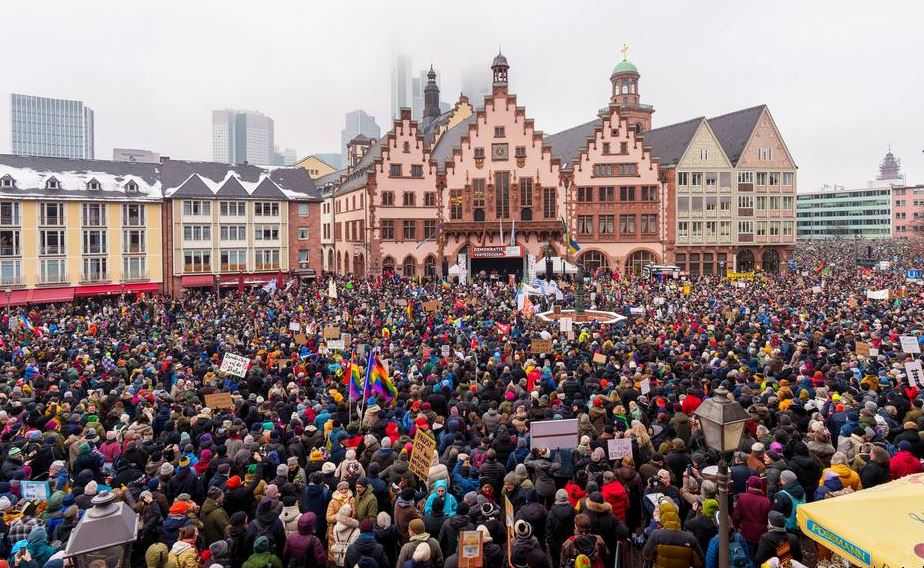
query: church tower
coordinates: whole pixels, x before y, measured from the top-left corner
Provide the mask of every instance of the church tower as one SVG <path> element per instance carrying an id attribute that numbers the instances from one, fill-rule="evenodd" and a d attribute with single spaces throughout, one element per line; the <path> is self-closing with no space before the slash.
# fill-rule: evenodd
<path id="1" fill-rule="evenodd" d="M 638 134 L 651 130 L 651 116 L 655 110 L 652 106 L 640 103 L 639 81 L 640 75 L 636 66 L 627 60 L 628 45 L 624 44 L 621 51 L 623 58 L 613 69 L 610 79 L 612 87 L 611 105 L 617 107 L 620 116 L 628 121 L 630 127 Z"/>
<path id="2" fill-rule="evenodd" d="M 509 65 L 505 56 L 499 52 L 492 62 L 493 82 L 493 88 L 494 92 L 501 90 L 505 93 L 507 92 L 508 84 L 508 75 Z"/>
<path id="3" fill-rule="evenodd" d="M 424 104 L 423 117 L 430 117 L 435 118 L 440 115 L 440 95 L 439 88 L 436 82 L 436 73 L 431 65 L 427 75 L 427 83 L 424 89 Z"/>

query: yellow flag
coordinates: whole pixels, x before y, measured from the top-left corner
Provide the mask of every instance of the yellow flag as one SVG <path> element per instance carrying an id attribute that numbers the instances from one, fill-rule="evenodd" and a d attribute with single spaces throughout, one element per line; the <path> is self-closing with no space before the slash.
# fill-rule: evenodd
<path id="1" fill-rule="evenodd" d="M 682 290 L 684 295 L 690 295 L 691 291 L 691 287 L 689 283 L 685 283 Z"/>

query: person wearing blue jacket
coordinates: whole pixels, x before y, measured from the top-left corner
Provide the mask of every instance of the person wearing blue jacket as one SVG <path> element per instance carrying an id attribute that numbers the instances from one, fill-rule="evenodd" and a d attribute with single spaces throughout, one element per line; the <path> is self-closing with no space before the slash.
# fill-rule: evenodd
<path id="1" fill-rule="evenodd" d="M 450 517 L 455 515 L 457 511 L 457 500 L 448 490 L 448 484 L 446 480 L 440 479 L 435 482 L 434 486 L 434 490 L 426 499 L 424 510 L 424 515 L 430 515 L 432 511 L 434 501 L 440 496 L 443 500 L 443 507 L 445 516 Z"/>

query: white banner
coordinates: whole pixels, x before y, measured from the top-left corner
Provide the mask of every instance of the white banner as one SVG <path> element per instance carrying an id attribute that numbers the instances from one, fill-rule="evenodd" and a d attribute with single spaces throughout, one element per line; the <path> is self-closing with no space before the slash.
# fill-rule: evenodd
<path id="1" fill-rule="evenodd" d="M 900 340 L 903 353 L 914 354 L 920 354 L 921 352 L 920 346 L 916 337 L 914 336 L 900 336 Z"/>
<path id="2" fill-rule="evenodd" d="M 921 387 L 924 386 L 924 369 L 923 371 L 921 361 L 916 360 L 912 362 L 905 363 L 905 368 L 908 379 L 911 386 Z"/>
<path id="3" fill-rule="evenodd" d="M 328 290 L 328 297 L 333 299 L 337 299 L 338 295 L 335 283 L 333 279 L 329 281 Z"/>
<path id="4" fill-rule="evenodd" d="M 627 456 L 632 456 L 632 450 L 631 439 L 627 438 L 608 439 L 608 456 L 610 460 L 617 460 Z"/>
<path id="5" fill-rule="evenodd" d="M 649 379 L 645 379 L 641 381 L 640 387 L 640 391 L 642 395 L 647 395 L 651 390 L 650 384 L 650 380 Z"/>
<path id="6" fill-rule="evenodd" d="M 344 350 L 345 342 L 341 339 L 339 340 L 326 340 L 326 347 L 329 349 Z"/>
<path id="7" fill-rule="evenodd" d="M 527 259 L 527 281 L 531 284 L 537 279 L 536 262 L 536 257 L 532 254 L 528 254 Z"/>
<path id="8" fill-rule="evenodd" d="M 645 313 L 645 309 L 642 307 L 630 307 L 630 314 L 636 314 L 640 315 Z"/>
<path id="9" fill-rule="evenodd" d="M 301 331 L 301 327 L 299 323 L 294 321 L 292 321 L 291 323 L 290 321 L 288 328 L 290 331 L 299 332 Z"/>
<path id="10" fill-rule="evenodd" d="M 220 370 L 227 373 L 241 378 L 245 378 L 250 361 L 248 358 L 231 353 L 225 353 L 221 365 Z"/>
<path id="11" fill-rule="evenodd" d="M 573 320 L 570 318 L 561 318 L 559 321 L 560 332 L 571 332 L 573 328 Z"/>
<path id="12" fill-rule="evenodd" d="M 882 290 L 866 290 L 866 296 L 868 299 L 881 300 L 888 300 L 890 296 L 889 295 L 889 289 L 884 289 Z"/>

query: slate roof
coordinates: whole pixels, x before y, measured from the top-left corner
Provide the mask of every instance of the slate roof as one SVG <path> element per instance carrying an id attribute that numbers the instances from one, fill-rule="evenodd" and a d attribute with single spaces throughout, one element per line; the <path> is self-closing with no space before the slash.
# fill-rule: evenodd
<path id="1" fill-rule="evenodd" d="M 746 145 L 760 118 L 766 108 L 766 105 L 760 105 L 708 119 L 709 124 L 733 166 L 737 166 L 738 161 L 743 153 Z"/>
<path id="2" fill-rule="evenodd" d="M 314 182 L 305 169 L 292 167 L 266 168 L 246 164 L 235 165 L 213 162 L 200 162 L 166 159 L 162 161 L 161 180 L 165 197 L 178 197 L 274 199 L 284 199 L 320 201 L 320 195 Z"/>
<path id="3" fill-rule="evenodd" d="M 14 188 L 0 188 L 0 195 L 22 198 L 41 198 L 99 200 L 162 200 L 160 174 L 161 166 L 157 163 L 124 162 L 103 160 L 89 160 L 0 154 L 0 179 L 9 176 L 14 182 Z M 59 189 L 46 189 L 46 182 L 53 177 L 59 182 Z M 100 190 L 88 190 L 87 183 L 92 180 L 98 181 Z M 137 187 L 137 193 L 130 193 L 125 189 L 129 182 L 134 182 Z"/>
<path id="4" fill-rule="evenodd" d="M 319 177 L 314 180 L 316 186 L 319 192 L 322 196 L 326 195 L 335 189 L 335 188 L 340 182 L 341 176 L 345 176 L 348 170 L 344 168 Z"/>
<path id="5" fill-rule="evenodd" d="M 580 149 L 588 146 L 588 139 L 593 137 L 595 127 L 603 123 L 599 118 L 588 122 L 545 137 L 545 143 L 552 147 L 552 154 L 560 158 L 563 170 L 571 167 L 571 163 L 577 156 Z"/>
<path id="6" fill-rule="evenodd" d="M 703 116 L 686 121 L 663 127 L 642 133 L 643 144 L 651 149 L 652 156 L 659 159 L 659 163 L 664 166 L 677 164 L 681 158 L 696 132 L 705 119 Z"/>
<path id="7" fill-rule="evenodd" d="M 354 190 L 365 186 L 369 170 L 373 165 L 374 160 L 381 156 L 381 149 L 387 138 L 387 134 L 370 146 L 357 164 L 349 174 L 341 185 L 336 191 L 339 193 Z"/>
<path id="8" fill-rule="evenodd" d="M 473 113 L 465 119 L 455 126 L 444 132 L 432 149 L 431 154 L 431 160 L 437 161 L 437 169 L 441 172 L 445 170 L 445 161 L 451 158 L 453 149 L 459 146 L 462 137 L 468 134 L 469 130 L 469 125 L 474 124 L 477 118 L 477 113 Z"/>

